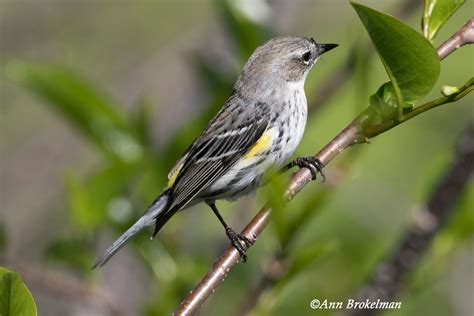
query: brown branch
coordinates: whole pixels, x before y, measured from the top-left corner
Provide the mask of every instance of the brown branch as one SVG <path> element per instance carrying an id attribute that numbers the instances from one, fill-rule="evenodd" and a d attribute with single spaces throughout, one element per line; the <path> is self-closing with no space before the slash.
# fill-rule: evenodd
<path id="1" fill-rule="evenodd" d="M 368 138 L 374 137 L 416 116 L 425 111 L 441 104 L 452 102 L 457 95 L 462 96 L 466 95 L 465 91 L 471 89 L 473 85 L 469 85 L 466 90 L 461 90 L 456 94 L 445 100 L 444 103 L 436 104 L 410 116 L 406 115 L 404 121 L 394 121 L 389 125 L 383 126 L 373 134 L 365 135 L 362 131 L 362 126 L 369 118 L 370 114 L 370 109 L 363 112 L 322 149 L 315 156 L 325 166 L 334 158 L 345 149 L 357 144 L 368 142 Z M 209 296 L 226 277 L 230 270 L 239 260 L 240 256 L 237 250 L 233 247 L 229 246 L 225 253 L 214 263 L 212 267 L 199 283 L 181 303 L 173 315 L 193 315 L 202 305 Z M 245 228 L 241 233 L 254 241 L 261 234 L 269 222 L 271 209 L 267 204 L 257 214 Z M 308 169 L 303 168 L 291 175 L 285 197 L 289 201 L 311 181 L 311 174 Z M 452 52 L 457 48 L 453 48 L 450 52 Z"/>
<path id="2" fill-rule="evenodd" d="M 358 296 L 357 301 L 377 301 L 390 301 L 400 290 L 406 275 L 414 268 L 428 248 L 433 239 L 450 217 L 455 203 L 464 190 L 466 185 L 474 170 L 474 120 L 466 130 L 459 143 L 455 160 L 435 189 L 424 210 L 418 214 L 416 221 L 404 236 L 403 240 L 388 260 L 378 265 L 372 278 L 368 285 L 364 287 Z M 353 309 L 346 314 L 351 316 L 374 315 L 379 311 L 375 309 Z"/>
<path id="3" fill-rule="evenodd" d="M 438 54 L 441 60 L 443 59 L 461 46 L 474 43 L 474 18 L 471 18 L 462 28 L 441 45 L 438 49 Z"/>

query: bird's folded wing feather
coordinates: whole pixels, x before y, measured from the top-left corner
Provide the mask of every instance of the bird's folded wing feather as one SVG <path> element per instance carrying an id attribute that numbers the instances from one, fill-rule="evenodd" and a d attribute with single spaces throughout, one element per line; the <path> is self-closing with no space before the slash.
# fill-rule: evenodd
<path id="1" fill-rule="evenodd" d="M 171 203 L 168 211 L 173 212 L 180 210 L 196 196 L 210 185 L 220 176 L 232 167 L 259 139 L 267 128 L 268 122 L 268 105 L 261 103 L 257 103 L 247 106 L 256 108 L 252 111 L 252 116 L 244 117 L 238 111 L 230 109 L 219 112 L 210 125 L 196 141 L 185 154 L 185 158 L 180 167 L 178 165 L 176 178 L 171 189 Z M 239 122 L 236 124 L 231 124 L 231 122 Z M 226 129 L 225 126 L 231 126 Z"/>

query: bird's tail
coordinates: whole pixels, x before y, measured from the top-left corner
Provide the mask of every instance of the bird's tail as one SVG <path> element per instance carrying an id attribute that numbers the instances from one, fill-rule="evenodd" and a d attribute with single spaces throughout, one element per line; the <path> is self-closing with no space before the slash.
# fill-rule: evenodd
<path id="1" fill-rule="evenodd" d="M 156 199 L 141 218 L 134 224 L 122 235 L 116 240 L 113 243 L 103 254 L 102 256 L 98 258 L 92 268 L 100 267 L 107 263 L 107 261 L 131 239 L 135 235 L 141 230 L 146 227 L 155 224 L 157 219 L 163 211 L 167 209 L 169 197 L 169 192 L 165 191 Z"/>

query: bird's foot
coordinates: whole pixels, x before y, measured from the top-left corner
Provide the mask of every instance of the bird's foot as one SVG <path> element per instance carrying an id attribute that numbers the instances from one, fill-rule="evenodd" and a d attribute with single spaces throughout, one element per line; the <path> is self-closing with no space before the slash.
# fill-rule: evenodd
<path id="1" fill-rule="evenodd" d="M 288 169 L 294 166 L 298 166 L 300 168 L 306 168 L 310 170 L 312 176 L 312 180 L 316 180 L 317 173 L 320 173 L 322 177 L 323 183 L 326 179 L 325 174 L 324 175 L 323 168 L 324 166 L 320 160 L 312 156 L 308 156 L 310 157 L 299 157 L 295 159 L 287 165 L 286 169 Z"/>
<path id="2" fill-rule="evenodd" d="M 236 249 L 240 254 L 242 261 L 242 262 L 246 262 L 247 258 L 247 256 L 246 252 L 251 245 L 253 245 L 254 241 L 245 236 L 241 234 L 236 233 L 231 227 L 227 227 L 226 230 L 226 234 L 230 241 L 233 247 L 237 248 Z"/>

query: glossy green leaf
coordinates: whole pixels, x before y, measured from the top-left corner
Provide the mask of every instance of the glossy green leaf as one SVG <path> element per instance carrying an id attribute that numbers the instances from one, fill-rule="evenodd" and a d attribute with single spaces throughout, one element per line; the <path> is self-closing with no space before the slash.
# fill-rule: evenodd
<path id="1" fill-rule="evenodd" d="M 397 115 L 397 102 L 396 97 L 393 86 L 391 82 L 387 82 L 382 85 L 377 91 L 377 92 L 370 97 L 370 105 L 382 119 L 382 121 L 386 121 L 393 118 Z"/>
<path id="2" fill-rule="evenodd" d="M 32 316 L 37 315 L 36 306 L 33 298 L 30 292 L 17 273 L 8 270 L 0 266 L 0 316 Z"/>
<path id="3" fill-rule="evenodd" d="M 19 61 L 12 61 L 7 64 L 7 74 L 10 79 L 19 83 L 45 100 L 52 106 L 61 113 L 82 132 L 86 135 L 109 154 L 124 161 L 134 161 L 141 157 L 143 149 L 132 128 L 128 123 L 124 115 L 115 104 L 89 83 L 68 69 L 59 66 Z"/>
<path id="4" fill-rule="evenodd" d="M 380 57 L 393 86 L 393 91 L 396 98 L 399 115 L 401 115 L 404 107 L 408 104 L 412 104 L 429 93 L 436 82 L 440 71 L 440 63 L 436 50 L 427 39 L 407 25 L 395 18 L 359 4 L 351 3 L 356 11 L 365 27 Z"/>
<path id="5" fill-rule="evenodd" d="M 438 32 L 441 28 L 447 21 L 467 0 L 424 0 L 424 11 L 422 21 L 422 26 L 423 34 L 429 41 L 433 40 Z"/>

